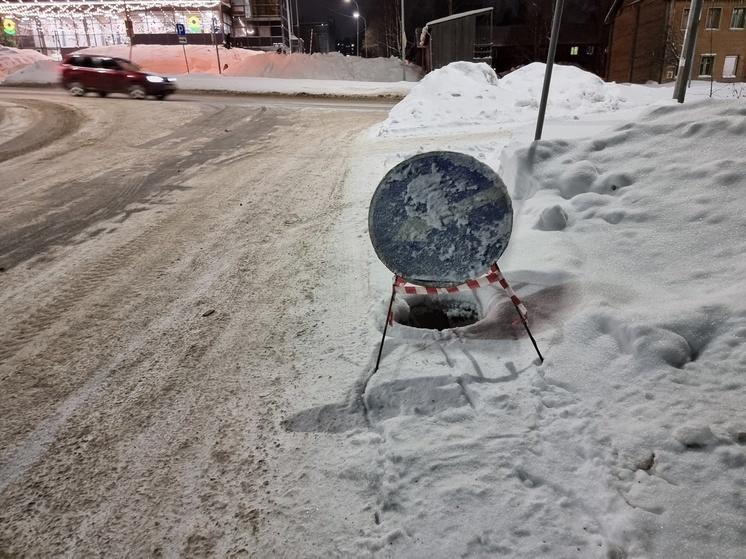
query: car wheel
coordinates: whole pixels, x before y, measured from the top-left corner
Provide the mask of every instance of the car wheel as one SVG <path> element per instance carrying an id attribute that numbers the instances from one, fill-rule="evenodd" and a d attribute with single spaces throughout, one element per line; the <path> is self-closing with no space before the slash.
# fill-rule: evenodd
<path id="1" fill-rule="evenodd" d="M 108 92 L 103 91 L 99 91 L 98 94 L 102 98 L 107 96 L 108 94 Z"/>
<path id="2" fill-rule="evenodd" d="M 70 84 L 69 89 L 70 94 L 74 96 L 82 96 L 86 93 L 85 89 L 81 83 L 77 82 L 74 82 Z"/>
<path id="3" fill-rule="evenodd" d="M 129 88 L 129 94 L 131 98 L 136 99 L 145 99 L 146 95 L 145 89 L 141 86 L 137 85 L 134 85 Z"/>
<path id="4" fill-rule="evenodd" d="M 168 94 L 159 94 L 156 96 L 158 100 L 165 100 Z"/>

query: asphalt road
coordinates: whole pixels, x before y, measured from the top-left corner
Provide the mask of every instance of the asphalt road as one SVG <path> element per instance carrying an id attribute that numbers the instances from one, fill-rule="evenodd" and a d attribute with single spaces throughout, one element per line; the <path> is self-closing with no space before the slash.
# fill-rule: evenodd
<path id="1" fill-rule="evenodd" d="M 305 336 L 315 328 L 313 285 L 319 281 L 327 251 L 326 236 L 342 209 L 342 186 L 356 135 L 384 117 L 392 103 L 343 100 L 176 95 L 166 102 L 70 97 L 56 90 L 0 90 L 0 172 L 0 386 L 0 556 L 119 555 L 143 556 L 270 555 L 282 538 L 266 528 L 278 508 L 275 496 L 287 491 L 278 475 L 285 387 L 298 381 L 300 362 L 316 358 Z M 281 456 L 303 458 L 303 442 Z"/>

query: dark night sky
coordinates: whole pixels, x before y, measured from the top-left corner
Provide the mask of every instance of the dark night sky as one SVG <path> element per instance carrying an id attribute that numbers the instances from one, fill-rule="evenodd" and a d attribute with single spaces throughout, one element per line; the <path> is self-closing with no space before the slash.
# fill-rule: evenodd
<path id="1" fill-rule="evenodd" d="M 350 17 L 345 17 L 344 13 L 351 15 L 354 10 L 353 2 L 347 3 L 342 0 L 290 0 L 297 3 L 301 22 L 324 21 L 331 17 L 335 23 L 337 39 L 354 37 L 355 29 L 355 21 Z M 427 21 L 448 15 L 448 0 L 404 0 L 408 36 L 412 40 L 415 27 L 422 27 Z M 494 7 L 496 17 L 508 16 L 518 12 L 521 0 L 453 0 L 452 4 L 455 12 L 490 6 Z M 357 0 L 362 14 L 369 21 L 375 18 L 382 9 L 382 0 Z"/>
<path id="2" fill-rule="evenodd" d="M 355 21 L 350 17 L 345 17 L 340 14 L 352 14 L 354 7 L 353 3 L 348 4 L 341 0 L 297 0 L 299 9 L 301 22 L 318 21 L 326 21 L 329 17 L 334 18 L 336 30 L 337 38 L 340 39 L 348 36 L 353 38 L 355 31 Z M 360 10 L 367 19 L 369 16 L 362 12 L 362 5 Z"/>

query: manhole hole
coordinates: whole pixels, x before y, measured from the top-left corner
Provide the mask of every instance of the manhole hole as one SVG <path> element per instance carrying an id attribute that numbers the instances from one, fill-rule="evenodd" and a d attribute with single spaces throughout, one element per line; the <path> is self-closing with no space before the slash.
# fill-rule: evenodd
<path id="1" fill-rule="evenodd" d="M 435 296 L 421 295 L 406 296 L 398 299 L 405 304 L 397 305 L 394 314 L 394 320 L 398 323 L 416 328 L 439 330 L 462 327 L 475 323 L 482 318 L 481 306 L 472 295 L 459 294 L 455 295 L 439 295 Z"/>

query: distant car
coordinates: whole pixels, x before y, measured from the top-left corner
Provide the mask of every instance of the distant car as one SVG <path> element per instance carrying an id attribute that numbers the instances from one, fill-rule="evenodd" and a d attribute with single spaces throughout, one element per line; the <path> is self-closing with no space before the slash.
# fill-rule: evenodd
<path id="1" fill-rule="evenodd" d="M 135 64 L 124 59 L 104 56 L 76 54 L 71 54 L 64 58 L 61 68 L 61 83 L 73 96 L 83 96 L 87 91 L 95 92 L 103 98 L 110 93 L 124 93 L 135 99 L 143 99 L 149 95 L 162 99 L 176 90 L 176 79 L 145 72 Z"/>

